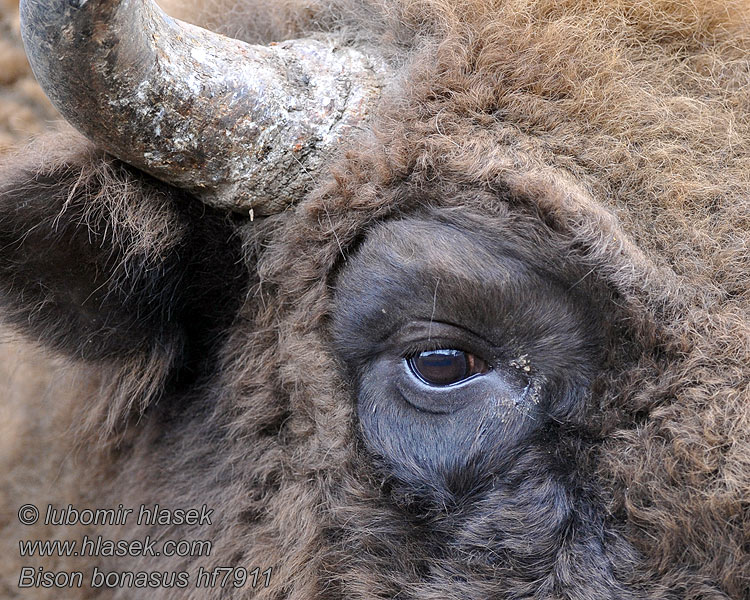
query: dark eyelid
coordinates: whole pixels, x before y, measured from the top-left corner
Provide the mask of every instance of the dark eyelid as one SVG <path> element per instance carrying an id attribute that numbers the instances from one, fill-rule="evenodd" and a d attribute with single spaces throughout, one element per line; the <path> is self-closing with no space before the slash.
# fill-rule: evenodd
<path id="1" fill-rule="evenodd" d="M 493 345 L 483 337 L 464 327 L 442 321 L 417 320 L 406 323 L 388 338 L 387 346 L 391 349 L 396 351 L 404 357 L 426 351 L 444 348 L 457 348 L 476 355 L 487 361 L 491 361 L 496 353 Z"/>

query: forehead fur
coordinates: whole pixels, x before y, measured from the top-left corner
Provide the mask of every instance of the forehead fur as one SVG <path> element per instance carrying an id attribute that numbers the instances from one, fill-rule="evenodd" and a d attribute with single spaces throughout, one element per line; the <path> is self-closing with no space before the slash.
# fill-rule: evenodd
<path id="1" fill-rule="evenodd" d="M 681 302 L 689 292 L 691 305 L 711 306 L 747 289 L 748 194 L 750 187 L 748 163 L 749 125 L 746 115 L 750 33 L 740 4 L 704 3 L 698 6 L 681 3 L 413 2 L 405 12 L 428 20 L 439 33 L 403 69 L 368 143 L 350 152 L 336 171 L 335 182 L 306 204 L 314 212 L 324 204 L 329 222 L 337 203 L 347 212 L 404 210 L 403 197 L 386 202 L 387 190 L 410 188 L 437 196 L 468 188 L 491 192 L 506 187 L 556 228 L 584 238 L 587 219 L 597 221 L 588 234 L 602 237 L 602 220 L 612 245 L 627 248 L 632 262 L 646 263 L 679 278 Z M 360 235 L 347 216 L 344 237 Z M 602 251 L 605 240 L 593 240 Z M 632 241 L 645 255 L 628 246 Z"/>

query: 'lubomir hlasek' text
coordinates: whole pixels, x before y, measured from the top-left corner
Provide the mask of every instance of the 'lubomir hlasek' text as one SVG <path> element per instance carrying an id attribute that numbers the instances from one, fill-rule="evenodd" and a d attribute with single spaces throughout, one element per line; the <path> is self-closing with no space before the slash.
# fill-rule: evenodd
<path id="1" fill-rule="evenodd" d="M 44 525 L 125 525 L 131 516 L 136 519 L 136 525 L 210 525 L 214 509 L 209 509 L 205 503 L 200 508 L 180 509 L 170 509 L 162 507 L 158 504 L 150 505 L 140 505 L 137 512 L 132 508 L 125 508 L 121 503 L 115 508 L 76 509 L 71 503 L 65 508 L 56 508 L 50 504 L 46 509 Z"/>

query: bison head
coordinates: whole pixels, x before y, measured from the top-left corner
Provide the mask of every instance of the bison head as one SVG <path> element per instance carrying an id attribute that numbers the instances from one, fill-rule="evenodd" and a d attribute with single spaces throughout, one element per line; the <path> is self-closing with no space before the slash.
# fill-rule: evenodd
<path id="1" fill-rule="evenodd" d="M 744 598 L 750 589 L 748 330 L 748 33 L 746 7 L 714 4 L 392 1 L 315 6 L 293 23 L 309 37 L 267 46 L 246 44 L 173 21 L 145 0 L 28 0 L 23 10 L 27 48 L 36 74 L 64 115 L 95 144 L 74 134 L 7 164 L 0 180 L 0 295 L 7 320 L 90 371 L 95 378 L 73 403 L 67 417 L 81 434 L 80 490 L 91 502 L 213 507 L 214 521 L 176 529 L 175 536 L 212 539 L 213 555 L 111 558 L 110 570 L 196 572 L 209 567 L 273 568 L 267 585 L 236 592 L 264 598 Z M 139 524 L 128 533 L 161 535 L 158 524 Z M 219 589 L 192 588 L 193 597 L 219 597 Z M 172 597 L 179 592 L 162 585 L 152 597 Z"/>

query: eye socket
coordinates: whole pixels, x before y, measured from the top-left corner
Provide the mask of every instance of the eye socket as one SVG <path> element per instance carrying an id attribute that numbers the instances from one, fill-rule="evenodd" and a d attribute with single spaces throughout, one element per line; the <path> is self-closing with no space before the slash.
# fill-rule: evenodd
<path id="1" fill-rule="evenodd" d="M 417 377 L 429 385 L 443 387 L 456 384 L 476 375 L 488 372 L 490 368 L 485 361 L 477 356 L 461 350 L 453 349 L 437 349 L 439 350 L 426 351 L 407 359 L 410 368 Z"/>

